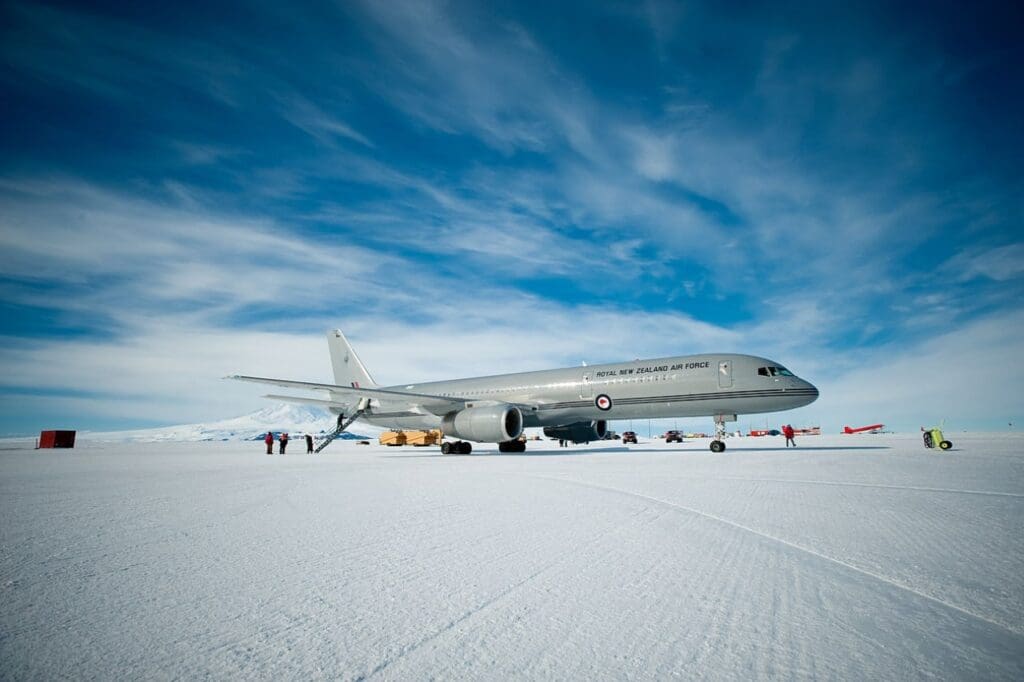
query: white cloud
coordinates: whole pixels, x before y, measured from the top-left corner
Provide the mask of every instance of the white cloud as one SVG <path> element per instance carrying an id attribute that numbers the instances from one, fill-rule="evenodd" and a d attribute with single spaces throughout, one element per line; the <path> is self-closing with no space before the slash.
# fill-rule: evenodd
<path id="1" fill-rule="evenodd" d="M 68 181 L 4 181 L 0 183 L 0 205 L 3 211 L 0 245 L 9 256 L 0 269 L 8 277 L 76 285 L 79 293 L 69 298 L 50 298 L 49 305 L 64 309 L 101 312 L 126 320 L 137 314 L 180 303 L 190 304 L 188 310 L 194 313 L 209 309 L 220 315 L 255 305 L 323 305 L 334 293 L 359 290 L 382 292 L 386 287 L 377 273 L 394 269 L 397 258 L 338 239 L 299 239 L 270 221 L 228 217 L 177 209 L 108 192 L 84 184 Z M 26 294 L 28 304 L 41 304 L 41 295 Z"/>
<path id="2" fill-rule="evenodd" d="M 893 345 L 870 352 L 851 352 L 857 357 L 858 363 L 824 379 L 818 384 L 823 393 L 817 411 L 829 415 L 835 424 L 841 421 L 870 423 L 880 421 L 899 429 L 912 430 L 919 426 L 931 426 L 945 418 L 952 429 L 977 425 L 984 428 L 999 428 L 1009 422 L 1019 422 L 1024 409 L 1024 367 L 1019 360 L 1024 349 L 1018 330 L 1024 328 L 1024 312 L 1015 310 L 978 320 L 961 329 L 953 329 L 910 346 Z"/>
<path id="3" fill-rule="evenodd" d="M 641 176 L 654 181 L 662 181 L 676 178 L 677 172 L 676 165 L 681 155 L 674 134 L 657 135 L 644 130 L 635 129 L 625 131 L 624 135 L 633 148 L 634 162 L 634 169 Z"/>
<path id="4" fill-rule="evenodd" d="M 366 74 L 367 84 L 410 116 L 439 131 L 456 134 L 470 131 L 498 150 L 509 153 L 519 149 L 549 152 L 553 143 L 566 140 L 576 152 L 590 159 L 603 153 L 591 131 L 587 113 L 589 100 L 581 83 L 563 75 L 551 56 L 542 51 L 522 27 L 504 24 L 494 29 L 491 35 L 470 37 L 471 17 L 450 12 L 448 6 L 432 2 L 364 2 L 363 9 L 375 26 L 377 71 Z M 387 69 L 391 76 L 385 80 L 379 77 L 379 68 Z"/>
<path id="5" fill-rule="evenodd" d="M 333 145 L 338 137 L 349 139 L 372 149 L 376 146 L 366 137 L 358 132 L 346 123 L 331 115 L 299 95 L 293 94 L 279 98 L 283 111 L 283 115 L 288 121 L 314 138 L 322 144 Z"/>
<path id="6" fill-rule="evenodd" d="M 954 277 L 960 281 L 967 281 L 977 278 L 985 278 L 1000 282 L 1010 281 L 1024 274 L 1024 243 L 1020 242 L 982 250 L 977 249 L 960 254 L 946 263 L 943 269 L 946 274 Z"/>

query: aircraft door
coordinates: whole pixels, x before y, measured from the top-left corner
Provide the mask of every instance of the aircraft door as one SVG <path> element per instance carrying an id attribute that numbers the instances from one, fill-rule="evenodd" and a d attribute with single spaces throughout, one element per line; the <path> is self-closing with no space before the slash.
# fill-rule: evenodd
<path id="1" fill-rule="evenodd" d="M 732 365 L 731 361 L 726 360 L 719 362 L 719 366 L 718 379 L 720 388 L 731 388 L 733 384 Z"/>
<path id="2" fill-rule="evenodd" d="M 585 372 L 582 376 L 580 387 L 580 398 L 584 399 L 593 397 L 593 389 L 590 372 Z"/>

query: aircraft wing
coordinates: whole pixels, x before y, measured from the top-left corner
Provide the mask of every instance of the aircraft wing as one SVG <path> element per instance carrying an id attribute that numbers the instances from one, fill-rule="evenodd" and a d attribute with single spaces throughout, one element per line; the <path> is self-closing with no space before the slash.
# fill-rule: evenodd
<path id="1" fill-rule="evenodd" d="M 327 401 L 308 398 L 301 398 L 282 396 L 268 396 L 276 399 L 315 404 L 319 404 L 326 407 L 341 407 L 347 404 L 332 399 L 338 398 L 351 398 L 351 403 L 363 398 L 367 398 L 378 403 L 383 402 L 390 404 L 402 404 L 414 410 L 418 408 L 432 414 L 443 415 L 454 409 L 461 409 L 468 400 L 464 398 L 415 393 L 377 388 L 371 389 L 337 385 L 240 375 L 232 375 L 224 378 L 235 380 L 273 385 L 288 388 L 310 390 L 322 390 L 331 392 L 332 400 Z"/>

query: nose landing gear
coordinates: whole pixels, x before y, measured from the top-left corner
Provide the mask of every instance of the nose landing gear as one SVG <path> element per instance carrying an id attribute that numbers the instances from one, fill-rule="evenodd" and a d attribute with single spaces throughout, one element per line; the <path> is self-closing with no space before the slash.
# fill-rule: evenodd
<path id="1" fill-rule="evenodd" d="M 727 449 L 724 440 L 726 430 L 725 426 L 725 422 L 729 421 L 734 422 L 737 420 L 737 415 L 733 414 L 729 415 L 720 414 L 715 416 L 715 438 L 710 444 L 710 450 L 715 453 L 722 453 Z"/>

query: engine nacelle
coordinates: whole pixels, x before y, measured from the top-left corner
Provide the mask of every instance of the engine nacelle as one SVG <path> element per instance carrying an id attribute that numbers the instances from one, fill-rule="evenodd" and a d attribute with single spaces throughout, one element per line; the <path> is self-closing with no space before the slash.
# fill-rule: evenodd
<path id="1" fill-rule="evenodd" d="M 494 405 L 492 406 L 471 407 L 448 413 L 442 418 L 441 429 L 445 435 L 470 441 L 499 443 L 518 439 L 523 429 L 523 416 L 518 408 L 510 405 Z"/>
<path id="2" fill-rule="evenodd" d="M 569 440 L 575 443 L 582 443 L 604 439 L 607 433 L 607 423 L 604 419 L 595 421 L 579 422 L 557 427 L 545 427 L 543 431 L 545 435 L 550 438 Z"/>

